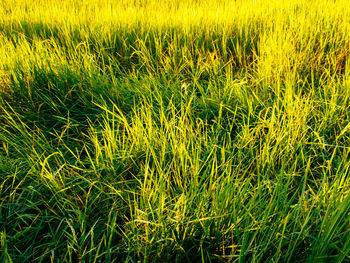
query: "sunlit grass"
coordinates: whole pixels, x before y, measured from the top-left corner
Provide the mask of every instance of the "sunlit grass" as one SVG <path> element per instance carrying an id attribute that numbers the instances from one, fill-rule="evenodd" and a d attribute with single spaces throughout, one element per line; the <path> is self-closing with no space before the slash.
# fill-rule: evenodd
<path id="1" fill-rule="evenodd" d="M 1 262 L 258 262 L 350 262 L 350 155 L 350 8 L 346 0 L 292 1 L 160 1 L 147 0 L 127 1 L 97 0 L 81 1 L 1 0 L 0 5 L 0 231 Z"/>

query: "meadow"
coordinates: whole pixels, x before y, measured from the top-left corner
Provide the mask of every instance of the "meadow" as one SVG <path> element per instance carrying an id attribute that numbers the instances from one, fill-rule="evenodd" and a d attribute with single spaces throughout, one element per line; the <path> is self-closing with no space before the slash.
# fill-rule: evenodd
<path id="1" fill-rule="evenodd" d="M 202 0 L 119 0 L 0 0 L 0 262 L 288 262 L 350 262 L 350 8 L 347 0 L 255 0 Z"/>

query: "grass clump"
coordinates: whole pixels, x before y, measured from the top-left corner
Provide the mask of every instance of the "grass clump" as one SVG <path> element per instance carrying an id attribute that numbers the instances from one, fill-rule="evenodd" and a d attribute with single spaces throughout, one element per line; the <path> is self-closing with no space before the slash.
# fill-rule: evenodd
<path id="1" fill-rule="evenodd" d="M 350 130 L 350 71 L 349 49 L 350 11 L 347 1 L 201 1 L 110 1 L 51 1 L 3 0 L 0 4 L 0 231 L 1 262 L 166 262 L 346 262 L 350 260 L 350 182 L 349 178 Z"/>

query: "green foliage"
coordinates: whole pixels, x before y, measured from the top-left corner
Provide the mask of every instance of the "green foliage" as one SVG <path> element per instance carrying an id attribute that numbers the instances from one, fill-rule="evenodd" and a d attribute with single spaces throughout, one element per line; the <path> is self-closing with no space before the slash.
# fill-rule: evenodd
<path id="1" fill-rule="evenodd" d="M 350 123 L 350 11 L 347 1 L 216 1 L 154 1 L 71 0 L 57 1 L 2 0 L 0 7 L 0 262 L 297 262 L 350 262 Z"/>

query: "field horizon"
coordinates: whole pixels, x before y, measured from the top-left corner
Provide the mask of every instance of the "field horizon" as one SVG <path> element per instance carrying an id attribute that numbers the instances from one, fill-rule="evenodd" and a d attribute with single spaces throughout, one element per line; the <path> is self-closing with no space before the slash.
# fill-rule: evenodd
<path id="1" fill-rule="evenodd" d="M 350 8 L 347 0 L 316 0 L 267 1 L 167 0 L 160 2 L 153 0 L 116 1 L 112 0 L 0 0 L 0 262 L 282 262 L 350 262 Z"/>

